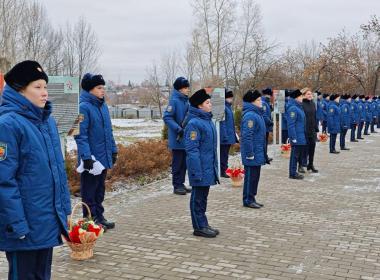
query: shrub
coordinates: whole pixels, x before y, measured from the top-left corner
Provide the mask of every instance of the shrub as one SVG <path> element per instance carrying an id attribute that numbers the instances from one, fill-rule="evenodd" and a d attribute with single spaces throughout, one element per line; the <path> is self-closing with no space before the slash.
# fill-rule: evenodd
<path id="1" fill-rule="evenodd" d="M 234 118 L 236 129 L 239 135 L 241 127 L 242 111 L 241 109 L 237 108 L 234 113 Z"/>
<path id="2" fill-rule="evenodd" d="M 168 140 L 168 127 L 165 123 L 162 130 L 162 140 Z"/>
<path id="3" fill-rule="evenodd" d="M 65 164 L 66 172 L 71 193 L 74 193 L 79 192 L 80 188 L 80 175 L 76 172 L 77 162 L 77 157 L 76 152 L 72 152 L 70 153 L 66 153 L 65 158 Z"/>

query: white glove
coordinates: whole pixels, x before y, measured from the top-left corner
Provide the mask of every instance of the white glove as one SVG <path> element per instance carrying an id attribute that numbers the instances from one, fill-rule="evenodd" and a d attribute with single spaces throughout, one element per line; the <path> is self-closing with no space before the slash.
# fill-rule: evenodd
<path id="1" fill-rule="evenodd" d="M 292 139 L 292 143 L 297 143 L 297 140 L 295 138 L 293 141 Z"/>
<path id="2" fill-rule="evenodd" d="M 254 156 L 250 157 L 246 157 L 246 159 L 251 160 L 255 159 L 254 158 Z"/>

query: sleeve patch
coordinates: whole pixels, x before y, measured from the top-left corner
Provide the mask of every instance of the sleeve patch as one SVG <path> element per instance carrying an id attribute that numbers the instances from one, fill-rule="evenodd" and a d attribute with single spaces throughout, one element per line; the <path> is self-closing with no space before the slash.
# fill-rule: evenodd
<path id="1" fill-rule="evenodd" d="M 195 131 L 191 131 L 190 135 L 190 139 L 194 141 L 195 139 L 196 141 L 197 136 L 197 132 Z"/>
<path id="2" fill-rule="evenodd" d="M 290 116 L 291 118 L 295 118 L 296 116 L 295 112 L 290 112 Z"/>
<path id="3" fill-rule="evenodd" d="M 172 106 L 169 105 L 166 110 L 166 111 L 170 113 L 171 111 L 172 113 L 172 108 L 173 110 Z"/>
<path id="4" fill-rule="evenodd" d="M 248 123 L 248 128 L 253 128 L 254 123 L 253 120 L 249 120 Z"/>
<path id="5" fill-rule="evenodd" d="M 0 161 L 2 161 L 6 159 L 7 155 L 7 144 L 2 142 L 0 142 Z"/>
<path id="6" fill-rule="evenodd" d="M 333 107 L 332 109 L 331 107 L 330 112 L 333 113 L 334 111 Z"/>

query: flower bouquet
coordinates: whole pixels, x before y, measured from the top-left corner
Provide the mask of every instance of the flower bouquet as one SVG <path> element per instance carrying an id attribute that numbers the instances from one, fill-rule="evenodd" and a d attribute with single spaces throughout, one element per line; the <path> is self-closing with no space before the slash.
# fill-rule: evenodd
<path id="1" fill-rule="evenodd" d="M 69 228 L 68 237 L 69 238 L 65 237 L 66 242 L 72 251 L 71 258 L 75 260 L 85 260 L 93 257 L 93 249 L 95 245 L 97 239 L 103 234 L 104 230 L 101 225 L 97 225 L 92 219 L 89 208 L 86 203 L 80 202 L 74 206 L 72 213 L 69 220 Z M 80 219 L 73 223 L 72 217 L 76 209 L 83 205 L 86 207 L 90 217 Z"/>
<path id="2" fill-rule="evenodd" d="M 241 187 L 243 183 L 244 175 L 244 169 L 240 167 L 232 167 L 234 168 L 229 168 L 226 170 L 226 174 L 229 175 L 232 183 L 233 188 L 234 187 Z"/>
<path id="3" fill-rule="evenodd" d="M 281 156 L 283 156 L 285 158 L 290 158 L 291 147 L 290 143 L 285 143 L 287 144 L 282 144 L 281 147 Z"/>
<path id="4" fill-rule="evenodd" d="M 321 143 L 324 143 L 328 141 L 329 137 L 326 133 L 320 133 L 319 135 L 318 133 L 318 138 Z"/>

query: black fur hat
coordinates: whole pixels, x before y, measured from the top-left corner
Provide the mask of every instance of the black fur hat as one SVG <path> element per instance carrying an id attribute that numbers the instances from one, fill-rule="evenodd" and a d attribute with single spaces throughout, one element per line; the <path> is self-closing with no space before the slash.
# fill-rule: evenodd
<path id="1" fill-rule="evenodd" d="M 190 105 L 196 108 L 208 99 L 212 98 L 211 97 L 206 91 L 205 89 L 201 89 L 197 91 L 189 98 Z"/>
<path id="2" fill-rule="evenodd" d="M 225 91 L 225 98 L 229 98 L 233 97 L 233 91 L 229 89 L 226 88 Z"/>
<path id="3" fill-rule="evenodd" d="M 10 71 L 5 74 L 4 79 L 7 84 L 15 90 L 18 91 L 28 86 L 32 82 L 40 79 L 45 80 L 48 84 L 48 77 L 39 63 L 35 61 L 26 60 L 15 65 Z"/>
<path id="4" fill-rule="evenodd" d="M 99 85 L 105 85 L 105 82 L 102 75 L 95 75 L 88 73 L 84 75 L 81 82 L 81 86 L 85 91 L 89 91 Z"/>
<path id="5" fill-rule="evenodd" d="M 271 88 L 267 88 L 263 90 L 262 93 L 263 95 L 267 95 L 272 96 L 273 94 L 273 92 Z"/>
<path id="6" fill-rule="evenodd" d="M 182 77 L 178 77 L 173 84 L 173 87 L 177 90 L 179 91 L 180 89 L 190 87 L 190 83 L 189 82 L 186 78 Z"/>
<path id="7" fill-rule="evenodd" d="M 261 91 L 255 90 L 251 90 L 247 91 L 245 95 L 243 97 L 243 101 L 246 102 L 252 103 L 253 102 L 257 99 L 261 97 L 263 95 L 259 92 Z"/>
<path id="8" fill-rule="evenodd" d="M 302 95 L 301 91 L 298 89 L 295 90 L 290 93 L 290 97 L 294 99 Z"/>

